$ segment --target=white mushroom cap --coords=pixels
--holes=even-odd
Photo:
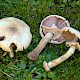
[[[50,42],[50,43],[59,44],[63,43],[65,40],[61,34],[60,33],[62,32],[60,32],[63,27],[70,27],[70,24],[69,23],[64,17],[56,15],[51,15],[49,16],[44,19],[43,20],[41,23],[40,27],[40,31],[41,37],[43,37],[49,32],[53,33],[55,35],[57,32],[58,36],[56,36],[56,38],[53,37]],[[56,27],[56,31],[55,29]],[[56,32],[56,33],[55,34],[55,32]]]
[[[23,21],[13,17],[8,17],[10,18],[4,18],[0,20],[0,46],[4,51],[11,52],[10,46],[12,45],[10,44],[15,44],[16,48],[17,47],[16,51],[22,51],[22,50],[27,48],[29,45],[31,41],[32,37],[32,35],[31,35],[29,26],[24,22]]]

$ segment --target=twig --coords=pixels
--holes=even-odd
[[[1,70],[0,71],[1,72],[6,75],[6,76],[11,77],[11,76]]]

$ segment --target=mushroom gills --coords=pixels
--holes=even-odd
[[[62,35],[63,37],[66,41],[70,41],[74,40],[75,36],[75,34],[72,34],[69,30],[67,31],[63,31]]]
[[[80,39],[80,32],[75,29],[71,27],[67,27],[65,28],[66,27],[62,28],[62,34],[65,39],[69,41],[72,41],[70,40],[75,41],[76,38]]]

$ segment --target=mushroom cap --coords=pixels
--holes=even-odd
[[[53,33],[54,36],[53,37],[50,41],[50,43],[59,44],[63,43],[65,40],[61,34],[61,29],[64,27],[70,27],[70,24],[69,23],[64,17],[56,15],[51,15],[42,20],[41,24],[40,25],[40,31],[41,37],[43,37],[49,32]],[[56,33],[55,34],[55,32],[56,32]]]
[[[63,37],[64,37],[66,41],[76,41],[76,38],[77,40],[80,39],[80,32],[75,29],[70,27],[68,27],[64,28],[66,27],[62,28],[62,33],[61,33]]]
[[[28,25],[26,23],[19,19],[13,17],[9,17],[7,18],[2,18],[0,21],[0,47],[5,51],[9,52],[12,50],[10,48],[11,44],[15,44],[16,48],[16,51],[22,51],[22,50],[27,48],[28,47],[30,43],[32,38],[32,34],[30,33],[30,29]]]

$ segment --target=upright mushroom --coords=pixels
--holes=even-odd
[[[49,69],[52,68],[58,65],[67,59],[72,55],[74,54],[76,48],[77,49],[80,51],[80,46],[78,40],[79,38],[80,40],[80,32],[75,29],[70,27],[68,27],[64,28],[66,27],[62,28],[61,32],[62,30],[62,35],[66,41],[66,45],[70,47],[69,49],[65,54],[58,58],[47,63],[48,62],[44,61],[43,65],[46,71],[47,71],[51,70]]]
[[[65,40],[61,34],[61,29],[64,27],[70,27],[70,25],[68,21],[63,17],[56,15],[51,15],[42,20],[40,27],[40,34],[42,38],[42,39],[38,45],[33,51],[28,54],[28,58],[31,60],[37,60],[38,58],[38,56],[48,42],[51,43],[56,44],[60,44],[64,42]]]
[[[27,48],[28,47],[30,43],[32,38],[32,34],[30,33],[30,29],[28,25],[24,22],[23,21],[13,17],[10,17],[6,18],[0,19],[0,46],[6,53],[2,55],[6,55],[8,52],[11,58],[14,56],[13,51],[14,47],[16,47],[16,51],[22,51],[22,50]]]

